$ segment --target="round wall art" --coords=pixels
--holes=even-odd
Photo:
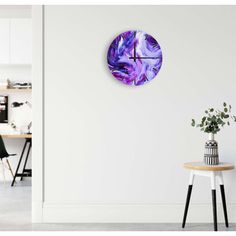
[[[162,63],[162,52],[159,44],[153,37],[142,31],[133,30],[125,32],[117,36],[112,42],[108,50],[107,59],[108,65],[111,72],[114,77],[118,80],[127,85],[132,85],[137,86],[142,85],[152,80],[158,73],[161,67]]]

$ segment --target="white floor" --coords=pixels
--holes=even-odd
[[[31,182],[29,181],[17,181],[17,182],[14,187],[11,187],[11,182],[5,182],[5,185],[1,180],[0,185],[0,230],[4,230],[7,229],[9,230],[15,228],[20,228],[30,223],[31,221]]]
[[[152,223],[148,224],[147,223],[143,224],[134,223],[130,224],[119,224],[121,223],[103,224],[95,223],[91,224],[87,224],[83,223],[79,224],[31,224],[31,181],[17,181],[17,184],[13,187],[10,186],[10,182],[6,182],[5,186],[1,181],[0,184],[0,231],[29,231],[33,230],[40,231],[104,231],[183,231],[180,224],[156,224]],[[213,231],[213,224],[189,224],[187,223],[184,231]],[[229,229],[225,228],[224,224],[218,224],[219,231],[236,231],[236,224],[230,224]]]

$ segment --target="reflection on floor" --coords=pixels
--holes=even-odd
[[[96,223],[88,224],[90,223],[72,224],[31,224],[31,181],[22,181],[24,182],[17,181],[17,183],[14,187],[10,187],[10,183],[8,181],[5,185],[0,181],[0,231],[29,231],[33,230],[38,231],[94,231],[182,231],[181,224],[171,224],[141,223],[116,223],[104,224]],[[202,224],[186,224],[184,231],[213,231],[213,224]],[[236,231],[236,224],[230,224],[229,229],[225,228],[224,224],[218,224],[219,231]]]

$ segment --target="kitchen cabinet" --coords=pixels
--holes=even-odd
[[[32,26],[31,19],[11,19],[10,22],[10,63],[13,64],[31,64],[32,60]]]
[[[1,19],[0,22],[0,64],[9,64],[10,62],[10,51],[9,53],[10,45],[10,21],[7,19]]]
[[[22,19],[0,19],[0,64],[25,65],[30,65],[32,62],[32,21],[28,18]]]

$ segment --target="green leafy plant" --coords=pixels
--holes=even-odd
[[[194,127],[200,128],[200,130],[207,133],[211,133],[215,134],[219,132],[227,123],[228,127],[230,125],[230,121],[232,121],[236,122],[236,116],[232,115],[231,114],[231,105],[229,105],[224,102],[223,105],[223,109],[222,111],[217,109],[212,108],[208,108],[205,112],[204,116],[201,118],[201,122],[197,123],[196,123],[195,119],[192,119],[191,125]]]

